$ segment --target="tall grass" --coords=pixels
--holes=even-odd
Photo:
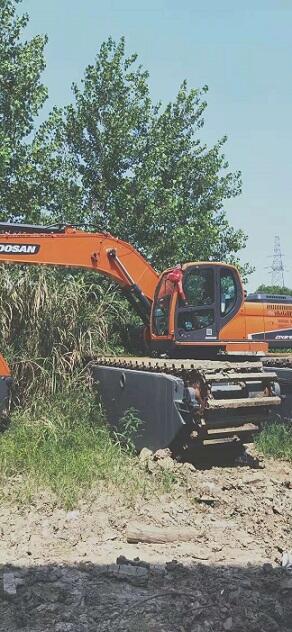
[[[125,441],[125,435],[112,435],[106,425],[99,401],[91,386],[86,367],[87,359],[99,353],[120,351],[121,333],[129,314],[127,306],[115,288],[108,282],[91,273],[70,273],[53,269],[2,266],[0,272],[0,350],[10,363],[15,383],[14,405],[12,410],[10,427],[0,435],[0,495],[28,501],[42,489],[46,489],[63,506],[72,507],[88,493],[98,493],[99,487],[116,488],[122,493],[132,497],[150,490],[168,489],[172,481],[166,471],[155,475],[147,474]]]
[[[49,395],[55,392],[59,385],[82,369],[86,358],[98,353],[116,350],[120,343],[120,331],[128,316],[128,311],[125,303],[113,285],[92,273],[71,273],[56,269],[1,266],[0,271],[0,350],[10,363],[17,388],[17,396],[21,403],[30,401],[36,391],[45,395]]]

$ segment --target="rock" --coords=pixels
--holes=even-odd
[[[266,613],[264,613],[263,618],[263,622],[262,620],[263,625],[263,629],[268,632],[278,632],[279,628],[279,626],[277,622],[270,616]]]
[[[153,564],[153,566],[151,563],[150,570],[150,574],[155,577],[164,577],[166,572],[165,566],[157,565]]]
[[[66,520],[71,522],[79,518],[80,512],[78,510],[75,510],[68,512],[66,516]]]
[[[287,570],[292,572],[292,552],[288,551],[289,552],[285,551],[286,552],[283,552],[281,564],[283,568],[284,568]]]
[[[228,632],[232,631],[233,625],[233,621],[232,617],[228,617],[225,621],[223,625],[224,630],[227,632]]]
[[[12,598],[16,596],[17,590],[17,586],[15,578],[14,573],[10,572],[4,572],[3,575],[3,591],[5,596],[9,598]]]
[[[272,570],[273,572],[273,568],[272,564],[268,563],[264,563],[262,567],[264,573],[267,574],[271,572]]]
[[[186,462],[182,465],[182,467],[186,472],[188,471],[195,472],[196,470],[195,466],[192,463]]]
[[[175,467],[175,463],[172,458],[168,456],[168,457],[161,459],[158,461],[158,465],[163,469],[169,471],[173,471]]]
[[[127,581],[134,585],[145,585],[148,581],[149,575],[149,571],[145,568],[140,566],[124,565],[120,565],[112,564],[107,566],[106,571],[106,575],[121,581]]]
[[[203,549],[197,550],[191,554],[193,559],[204,560],[208,560],[209,558],[209,554],[205,551]]]
[[[153,452],[149,449],[145,447],[143,447],[139,455],[139,458],[141,462],[146,462],[151,459],[153,458]]]
[[[218,500],[213,497],[206,494],[204,495],[202,495],[195,498],[196,501],[201,504],[205,504],[214,508],[215,504],[218,504]]]
[[[183,570],[184,568],[183,564],[179,562],[175,559],[174,559],[169,562],[166,563],[166,569],[168,572],[172,572],[178,570]]]
[[[283,511],[282,513],[282,509],[281,507],[278,503],[274,503],[272,507],[274,513],[280,515],[282,515]]]
[[[281,582],[280,587],[282,591],[292,591],[292,577],[285,577]]]
[[[157,461],[163,460],[167,458],[171,458],[171,456],[172,454],[170,449],[168,448],[164,448],[166,449],[160,449],[155,452],[153,456],[154,460]]]
[[[122,555],[121,555],[117,558],[116,563],[118,565],[127,565],[145,567],[143,568],[149,569],[150,567],[150,563],[144,561],[137,558],[133,559],[135,560],[131,560]]]
[[[201,488],[202,493],[207,495],[212,496],[218,495],[221,493],[221,489],[219,485],[218,485],[213,482],[205,482]]]
[[[145,460],[144,462],[149,473],[151,473],[155,472],[156,468],[156,463],[151,459],[147,459],[149,460]]]

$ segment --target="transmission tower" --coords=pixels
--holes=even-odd
[[[273,259],[272,265],[270,267],[271,280],[271,284],[276,286],[285,287],[285,283],[284,276],[285,269],[283,261],[283,255],[281,249],[280,239],[279,235],[276,235],[274,241],[274,248],[272,257]]]

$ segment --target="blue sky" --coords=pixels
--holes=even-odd
[[[285,277],[286,285],[292,286],[292,77],[291,71],[292,49],[292,0],[187,0],[41,0],[23,0],[22,6],[31,16],[28,34],[47,33],[49,38],[46,54],[47,64],[44,80],[49,89],[50,97],[46,108],[67,103],[71,100],[70,85],[81,79],[85,66],[93,60],[101,43],[111,34],[117,40],[122,34],[126,37],[128,52],[137,52],[141,64],[149,70],[151,91],[154,100],[161,100],[165,103],[174,98],[182,80],[186,78],[190,86],[199,87],[205,84],[209,85],[208,104],[202,137],[209,145],[225,134],[229,135],[225,151],[231,169],[243,171],[243,195],[227,202],[226,207],[230,221],[247,232],[249,238],[247,247],[241,254],[242,261],[248,261],[256,267],[256,273],[250,278],[249,287],[252,291],[260,282],[269,282],[269,271],[265,268],[271,264],[274,236],[279,234],[287,268]]]

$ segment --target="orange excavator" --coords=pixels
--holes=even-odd
[[[154,449],[171,445],[178,435],[190,435],[204,444],[249,436],[257,427],[254,423],[266,417],[269,411],[281,402],[276,372],[265,373],[261,361],[255,356],[262,355],[272,347],[292,347],[292,297],[253,295],[246,298],[238,271],[234,266],[222,263],[198,262],[179,264],[159,275],[140,253],[131,245],[106,233],[88,231],[76,226],[58,225],[46,226],[0,223],[0,263],[31,264],[69,267],[93,270],[116,281],[144,324],[144,343],[148,357],[113,357],[97,358],[91,367],[95,379],[99,382],[110,422],[114,424],[132,407],[137,411],[142,425],[136,439],[137,448],[145,445]]]

